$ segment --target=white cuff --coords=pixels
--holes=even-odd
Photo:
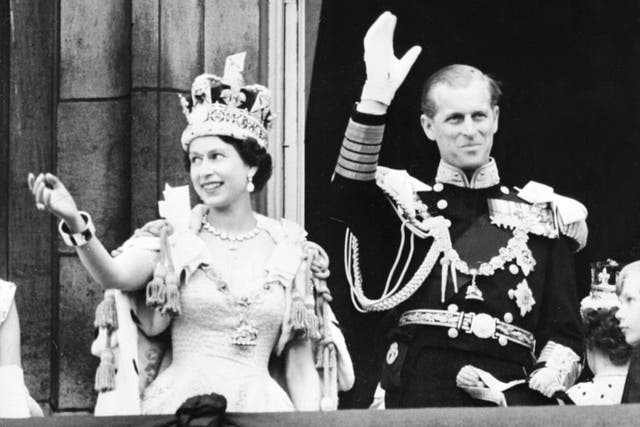
[[[565,390],[572,386],[579,375],[581,370],[580,357],[569,347],[550,341],[549,341],[542,350],[537,361],[539,363],[544,362],[544,367],[554,370],[557,376],[558,382]]]
[[[397,89],[391,85],[389,81],[373,81],[367,80],[363,87],[361,96],[361,100],[371,100],[380,102],[388,106],[390,105]]]

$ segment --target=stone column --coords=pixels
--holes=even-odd
[[[51,305],[55,298],[56,281],[51,272],[54,268],[52,252],[53,222],[49,216],[35,209],[33,199],[27,188],[26,173],[53,170],[55,163],[55,106],[57,87],[54,70],[57,66],[57,24],[56,3],[48,0],[36,0],[28,2],[12,0],[10,4],[10,19],[2,23],[10,39],[2,41],[10,44],[9,68],[5,62],[2,68],[3,72],[9,71],[9,84],[8,141],[0,141],[6,148],[2,151],[7,157],[2,160],[3,175],[2,184],[6,185],[6,203],[0,209],[6,209],[6,234],[0,237],[6,240],[6,279],[18,284],[16,299],[22,331],[22,360],[26,384],[34,398],[41,402],[49,401],[52,384],[56,380],[51,378]]]
[[[57,116],[57,173],[74,196],[79,207],[92,215],[99,237],[108,250],[115,249],[130,233],[130,146],[131,0],[60,0],[60,45],[59,98]],[[93,388],[93,377],[98,360],[89,354],[95,308],[102,297],[101,285],[93,282],[72,249],[65,246],[59,238],[58,243],[60,281],[57,330],[59,366],[58,408],[91,408],[95,399]]]

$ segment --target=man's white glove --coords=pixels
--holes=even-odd
[[[382,14],[370,27],[364,39],[364,60],[366,65],[367,79],[362,91],[361,100],[372,100],[389,106],[397,90],[402,83],[421,51],[421,46],[412,46],[400,60],[395,56],[393,48],[393,38],[397,17],[388,11]]]
[[[529,387],[533,390],[537,391],[549,398],[551,398],[555,392],[565,390],[558,378],[558,374],[555,369],[548,367],[544,367],[535,371],[531,376],[529,380]]]

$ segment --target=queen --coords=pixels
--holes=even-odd
[[[79,210],[63,183],[51,173],[29,174],[28,182],[38,208],[49,211],[61,220],[59,230],[66,243],[75,247],[80,259],[95,280],[107,288],[105,299],[98,308],[96,322],[100,332],[92,350],[102,359],[96,377],[96,387],[100,392],[95,414],[142,413],[173,413],[189,397],[212,393],[225,396],[229,411],[250,412],[330,409],[337,407],[337,389],[349,389],[353,382],[353,370],[346,347],[328,303],[330,296],[326,283],[328,260],[322,248],[306,240],[305,230],[292,222],[267,218],[253,211],[250,194],[263,188],[271,174],[272,162],[267,150],[268,131],[272,118],[268,89],[259,85],[244,86],[241,77],[243,53],[228,58],[223,78],[205,73],[194,80],[190,97],[181,100],[188,123],[180,141],[193,189],[202,203],[190,209],[185,189],[167,189],[159,208],[162,218],[142,227],[111,256],[95,235],[89,214]],[[165,349],[154,336],[170,336],[170,348]]]

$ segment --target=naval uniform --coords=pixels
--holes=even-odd
[[[384,350],[380,351],[382,362],[381,386],[386,392],[385,407],[480,406],[496,404],[456,387],[456,376],[461,367],[470,364],[503,382],[527,378],[535,369],[546,366],[556,368],[559,381],[568,388],[577,376],[583,343],[574,274],[573,253],[577,244],[559,232],[557,213],[547,204],[531,204],[519,197],[516,190],[501,183],[494,159],[477,170],[470,179],[460,170],[441,161],[436,178],[430,185],[421,184],[405,173],[378,167],[378,155],[382,141],[385,117],[354,111],[348,125],[332,183],[335,217],[346,224],[357,239],[357,256],[346,259],[368,298],[375,298],[384,291],[387,275],[395,263],[395,272],[386,291],[398,282],[411,289],[400,296],[377,302],[368,301],[361,305],[367,310],[388,311]],[[548,404],[553,402],[523,383],[509,388],[504,394],[508,404]],[[449,237],[417,236],[430,226],[416,231],[415,225],[426,218],[445,219]],[[449,238],[451,251],[437,252],[435,264],[432,248]],[[402,241],[403,252],[396,261]]]

